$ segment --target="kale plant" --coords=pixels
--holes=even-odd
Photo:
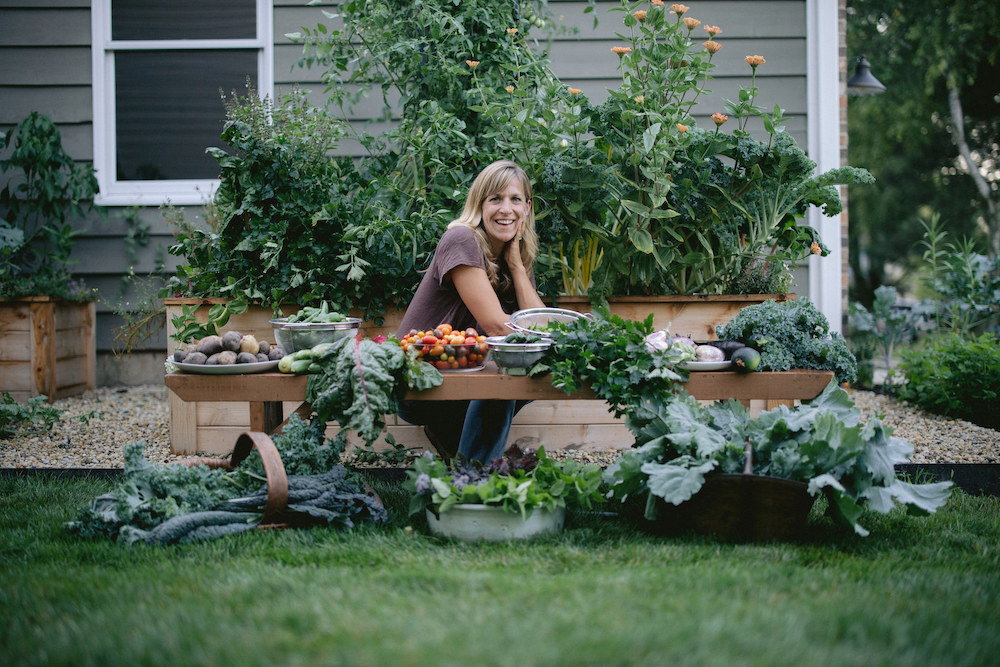
[[[772,300],[744,307],[731,321],[717,328],[718,339],[739,341],[761,352],[761,370],[782,371],[794,368],[832,370],[839,383],[853,383],[857,376],[857,362],[840,333],[830,331],[827,319],[806,297],[780,302]]]

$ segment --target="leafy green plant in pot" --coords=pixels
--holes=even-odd
[[[636,436],[635,447],[604,472],[613,496],[624,502],[640,501],[645,518],[655,521],[662,510],[686,504],[707,489],[706,482],[720,474],[750,475],[801,484],[803,492],[813,496],[825,494],[828,514],[863,537],[869,533],[860,523],[864,509],[885,513],[899,503],[912,514],[928,514],[943,506],[950,494],[952,482],[916,484],[897,479],[893,465],[906,462],[914,449],[908,442],[891,436],[891,431],[877,418],[864,423],[846,391],[832,383],[815,399],[795,409],[782,406],[751,419],[746,409],[736,401],[703,406],[689,397],[646,403],[631,414],[627,424]],[[779,515],[790,508],[777,505]]]
[[[522,450],[515,444],[503,456],[485,467],[480,463],[456,459],[449,464],[429,453],[415,460],[407,475],[404,487],[411,492],[410,515],[426,513],[432,525],[444,515],[466,505],[493,507],[528,521],[536,511],[561,515],[567,507],[589,508],[605,499],[601,494],[601,468],[595,464],[581,464],[571,460],[557,461],[548,457],[543,448]]]
[[[556,112],[548,112],[555,94],[529,96],[520,85],[511,86],[510,99],[484,94],[480,107],[508,137],[518,156],[543,156],[546,176],[539,185],[538,197],[544,201],[550,192],[567,199],[566,205],[553,205],[553,220],[563,227],[563,266],[574,269],[563,285],[568,290],[587,284],[591,297],[711,293],[771,293],[788,291],[789,265],[813,254],[829,254],[815,230],[800,221],[813,205],[832,217],[843,209],[836,185],[874,182],[864,169],[845,167],[820,173],[783,127],[784,115],[777,105],[769,112],[757,105],[756,73],[766,60],[758,55],[746,56],[753,82],[713,115],[709,129],[699,128],[692,113],[706,90],[723,47],[720,27],[703,25],[681,4],[672,9],[624,1],[619,8],[626,31],[610,56],[618,58],[621,83],[601,105],[592,106],[580,90],[564,95]],[[755,138],[750,131],[765,134],[765,140]],[[594,202],[604,207],[595,214]],[[572,260],[564,255],[573,248]]]
[[[94,209],[94,197],[98,192],[98,185],[92,166],[77,164],[63,149],[60,131],[49,118],[34,111],[15,127],[7,131],[0,146],[0,169],[4,182],[0,195],[0,300],[31,296],[48,296],[74,302],[93,301],[97,296],[72,278],[69,266],[76,233],[72,228],[71,217],[80,217]]]

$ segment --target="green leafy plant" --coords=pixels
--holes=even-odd
[[[963,419],[994,428],[1000,428],[1000,345],[996,335],[985,333],[975,338],[950,333],[930,339],[926,344],[902,351],[899,366],[907,382],[898,387],[899,397],[930,412]]]
[[[857,363],[844,338],[837,332],[831,332],[826,317],[805,297],[781,302],[773,300],[744,307],[733,319],[716,329],[719,340],[736,340],[756,349],[761,353],[761,370],[784,371],[794,368],[832,370],[838,383],[852,383],[857,377]]]
[[[23,435],[36,431],[49,431],[62,416],[62,411],[47,404],[47,397],[43,395],[29,398],[27,402],[22,404],[13,399],[8,392],[3,392],[0,402],[0,439]]]
[[[852,303],[849,320],[852,329],[851,338],[852,348],[856,338],[861,346],[861,339],[870,340],[882,354],[882,360],[887,371],[885,386],[891,385],[894,377],[894,353],[900,344],[912,339],[916,334],[919,315],[908,309],[898,307],[898,296],[896,288],[891,286],[881,286],[875,290],[875,298],[871,312],[857,302]]]
[[[70,255],[75,243],[71,220],[72,216],[82,216],[94,208],[93,198],[99,192],[96,177],[92,166],[78,164],[64,151],[59,130],[49,118],[37,112],[33,112],[16,126],[6,132],[0,145],[0,154],[7,154],[0,162],[0,173],[5,177],[0,196],[0,298],[15,298],[23,296],[53,296],[72,301],[92,300],[97,297],[71,278]]]
[[[644,404],[628,418],[628,426],[636,436],[635,446],[605,471],[605,479],[617,499],[641,498],[645,503],[644,516],[654,518],[660,501],[678,505],[688,500],[701,489],[706,476],[714,472],[743,473],[771,476],[805,482],[811,495],[824,493],[828,501],[828,514],[864,537],[869,532],[858,522],[865,508],[887,514],[898,502],[914,514],[929,514],[943,505],[951,494],[952,482],[914,484],[896,479],[894,464],[907,462],[913,447],[905,441],[891,437],[891,432],[876,418],[864,424],[846,391],[832,383],[815,399],[797,408],[782,406],[751,419],[745,407],[735,401],[704,406],[689,397]]]
[[[437,516],[458,504],[478,504],[502,507],[506,512],[524,517],[537,508],[552,510],[558,507],[576,506],[588,508],[603,501],[601,493],[601,468],[595,464],[581,464],[571,460],[559,462],[546,456],[544,448],[523,450],[515,445],[485,468],[479,463],[458,459],[449,464],[429,453],[417,458],[408,470],[404,488],[411,492],[410,515],[429,510]]]

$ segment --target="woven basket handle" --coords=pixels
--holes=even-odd
[[[237,439],[230,462],[235,469],[251,452],[255,447],[260,454],[266,474],[268,493],[268,497],[260,525],[267,525],[280,523],[280,518],[287,506],[288,490],[288,482],[286,472],[279,453],[272,440],[267,434],[257,431],[248,431],[241,434]]]

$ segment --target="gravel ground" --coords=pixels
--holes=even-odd
[[[158,384],[132,387],[103,387],[80,396],[55,401],[54,406],[64,413],[52,431],[0,440],[0,468],[121,468],[123,464],[122,450],[126,443],[142,440],[147,443],[146,458],[163,464],[175,460],[169,449],[169,413],[166,387]],[[894,435],[912,442],[915,451],[911,459],[913,463],[1000,463],[1000,432],[960,421],[929,414],[876,393],[854,390],[851,396],[865,419],[878,414],[894,431]],[[606,465],[614,460],[616,452],[557,450],[549,453],[556,458],[564,456]]]

